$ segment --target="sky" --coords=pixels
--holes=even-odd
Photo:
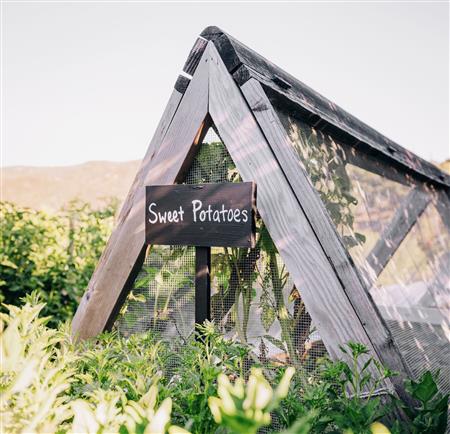
[[[176,79],[197,36],[209,25],[217,25],[343,108],[406,148],[429,160],[442,161],[449,157],[449,4],[425,2],[327,2],[217,3],[83,2],[1,2],[1,54],[1,143],[3,167],[20,165],[43,166],[73,165],[93,160],[127,161],[142,158],[171,93]]]

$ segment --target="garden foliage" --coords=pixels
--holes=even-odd
[[[363,384],[371,384],[374,389],[380,380],[372,378],[364,369],[358,370],[358,358],[366,355],[366,349],[358,344],[350,344],[342,350],[351,353],[354,363],[324,361],[316,375],[307,377],[303,373],[284,366],[259,367],[249,348],[223,338],[211,322],[200,328],[200,338],[179,342],[163,342],[149,332],[124,339],[113,333],[106,333],[96,339],[75,345],[64,327],[57,329],[47,327],[48,319],[39,315],[45,307],[35,292],[22,307],[6,306],[8,313],[2,313],[0,319],[2,370],[0,377],[1,408],[3,432],[18,432],[143,433],[231,433],[254,434],[259,428],[284,430],[284,434],[329,433],[389,433],[388,429],[380,421],[396,408],[405,411],[411,423],[394,423],[391,428],[393,433],[445,433],[448,397],[438,394],[434,376],[426,373],[419,382],[408,382],[408,389],[418,404],[412,408],[393,399],[387,404],[361,393]],[[379,366],[381,374],[386,377],[393,374]],[[368,358],[367,366],[376,362]]]
[[[75,345],[68,330],[68,324],[88,283],[112,227],[116,208],[113,202],[101,210],[94,210],[87,205],[74,202],[58,215],[18,207],[9,203],[1,203],[2,230],[0,236],[0,283],[2,307],[0,318],[1,368],[0,379],[0,410],[2,432],[95,433],[243,433],[281,431],[285,434],[330,433],[390,433],[397,434],[444,433],[447,425],[448,396],[440,394],[436,385],[436,374],[427,372],[417,381],[407,381],[406,389],[416,404],[411,406],[394,397],[384,396],[384,402],[376,393],[383,380],[395,375],[369,356],[364,346],[351,342],[342,350],[350,362],[321,360],[306,370],[287,339],[284,349],[297,370],[278,362],[263,360],[245,340],[245,323],[241,330],[240,342],[225,339],[214,323],[206,323],[198,328],[199,335],[165,341],[151,332],[124,337],[115,332],[105,333],[97,338]],[[261,222],[258,228],[260,249],[267,252],[268,264],[274,268],[274,249]],[[294,327],[298,318],[291,317],[281,325],[284,335]],[[232,270],[220,266],[223,282],[230,282]],[[270,276],[284,281],[282,269]],[[274,318],[266,315],[263,307],[264,320],[270,325]],[[393,420],[399,414],[403,414],[402,422]],[[241,258],[230,257],[238,263]],[[273,284],[282,289],[282,283]]]
[[[0,301],[7,304],[17,304],[20,298],[34,290],[38,290],[46,304],[44,310],[44,315],[51,315],[50,323],[54,326],[72,317],[85,290],[109,235],[111,231],[117,206],[117,202],[111,201],[102,209],[94,210],[87,204],[72,202],[57,215],[22,207],[6,202],[0,203]]]

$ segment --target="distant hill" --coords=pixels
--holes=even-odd
[[[3,190],[2,200],[10,201],[22,206],[51,211],[57,211],[71,200],[77,198],[96,207],[101,206],[107,198],[118,198],[122,203],[132,183],[140,162],[136,161],[120,162],[95,161],[73,166],[61,167],[8,167],[3,169],[2,178]],[[450,159],[437,164],[441,169],[450,173]]]
[[[94,161],[78,165],[63,167],[7,167],[2,169],[2,200],[10,201],[22,206],[49,211],[56,211],[73,199],[78,199],[91,204],[95,207],[101,206],[105,199],[113,197],[123,201],[132,183],[139,166],[140,161],[118,162]]]

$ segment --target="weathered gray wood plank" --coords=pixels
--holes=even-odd
[[[255,181],[258,187],[258,209],[284,262],[301,294],[307,308],[331,356],[342,356],[338,346],[350,341],[356,341],[366,344],[374,358],[378,357],[367,334],[358,317],[309,223],[300,205],[245,100],[238,88],[227,71],[214,46],[209,60],[210,66],[209,80],[210,96],[209,104],[211,117],[239,172],[244,181]],[[388,381],[386,386],[391,388],[392,384]]]
[[[103,331],[113,320],[112,316],[117,312],[118,305],[122,302],[131,282],[130,276],[136,273],[136,267],[143,259],[143,252],[145,238],[144,229],[145,185],[173,183],[185,158],[199,134],[199,130],[207,114],[208,100],[207,64],[202,68],[198,68],[184,95],[175,90],[159,125],[121,211],[117,224],[89,284],[88,289],[83,297],[72,324],[72,332],[80,339],[92,337]]]
[[[180,74],[174,86],[175,90],[176,90],[182,94],[184,94],[190,82],[190,80],[188,77],[181,75]]]
[[[369,253],[366,260],[368,269],[370,270],[370,276],[373,280],[377,278],[400,246],[402,242],[410,231],[413,226],[431,201],[431,197],[417,189],[413,189],[404,199],[389,224],[383,231],[379,239],[373,248]]]
[[[202,38],[198,38],[194,44],[184,65],[183,70],[186,73],[192,76],[194,73],[199,63],[208,42],[207,40]]]

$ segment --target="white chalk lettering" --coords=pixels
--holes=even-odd
[[[216,208],[209,204],[210,205],[204,207],[201,200],[196,199],[192,201],[192,218],[194,223],[198,222],[233,223],[231,222],[244,223],[248,222],[249,218],[248,210],[242,210],[238,208],[228,208],[223,204],[222,204]],[[148,207],[148,222],[152,224],[161,223],[159,224],[174,223],[179,223],[184,221],[184,215],[185,211],[181,205],[177,208],[172,210],[158,211],[158,206],[156,202],[152,202]]]
[[[163,224],[167,222],[172,223],[177,223],[184,220],[184,210],[182,206],[179,206],[179,209],[175,209],[170,211],[157,212],[152,209],[158,205],[154,201],[149,205],[148,209],[150,216],[148,220],[151,224],[159,223],[163,223]]]
[[[201,208],[202,206],[202,202],[199,200],[194,200],[192,201],[193,211],[193,219],[195,223],[197,220],[197,213]]]
[[[148,208],[150,214],[154,215],[156,217],[152,218],[149,218],[149,222],[152,224],[156,223],[156,222],[158,218],[157,214],[152,209],[152,207],[156,206],[156,202],[155,204],[154,202],[150,204]]]

